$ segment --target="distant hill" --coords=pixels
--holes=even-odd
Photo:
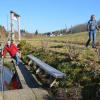
[[[99,28],[100,26],[100,19],[98,22]]]
[[[48,35],[52,34],[56,36],[62,34],[66,35],[67,34],[71,34],[75,33],[86,32],[87,30],[87,23],[82,23],[84,24],[79,24],[74,26],[70,26],[72,27],[68,29],[63,29],[51,32],[43,33]],[[100,20],[98,21],[97,21],[99,28],[100,26]]]

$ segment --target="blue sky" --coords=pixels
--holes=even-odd
[[[12,10],[16,12],[21,15],[21,28],[24,29],[24,27],[27,31],[31,32],[35,32],[36,28],[39,32],[44,32],[53,31],[65,28],[66,25],[68,28],[72,25],[73,26],[78,24],[83,23],[88,21],[91,14],[95,14],[98,21],[100,18],[100,0],[1,0],[0,5],[0,25],[2,25],[6,27],[7,29],[7,23],[9,20],[7,21],[7,15],[9,19],[9,15],[10,10]]]

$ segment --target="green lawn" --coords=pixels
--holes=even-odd
[[[71,34],[63,36],[53,37],[48,38],[48,40],[53,41],[61,41],[73,43],[85,43],[87,41],[88,37],[88,32],[83,32],[81,33]],[[98,33],[97,31],[97,42],[99,42],[100,40],[100,32]]]
[[[55,46],[57,48],[58,47],[62,47],[57,50],[59,50],[63,48],[64,50],[66,47],[67,46],[81,46],[85,45],[85,44],[88,39],[88,33],[86,32],[81,32],[83,33],[70,34],[62,36],[48,37],[44,36],[38,37],[39,36],[32,38],[34,39],[27,39],[28,44],[29,43],[36,48],[38,48],[42,47],[47,48],[51,50],[51,49],[55,50]],[[100,43],[100,32],[98,33],[97,34],[97,43]],[[62,50],[61,51],[62,53]]]

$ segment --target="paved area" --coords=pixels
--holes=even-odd
[[[23,89],[15,90],[5,91],[3,95],[2,94],[1,92],[0,94],[0,100],[52,100],[47,91],[43,90],[44,89],[36,88],[32,89],[30,88],[26,88],[28,89]]]

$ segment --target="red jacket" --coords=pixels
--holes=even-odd
[[[18,51],[18,49],[16,45],[14,44],[9,45],[11,46],[6,45],[3,51],[3,52],[2,56],[5,56],[8,51],[9,53],[11,56],[12,57],[14,57]]]

